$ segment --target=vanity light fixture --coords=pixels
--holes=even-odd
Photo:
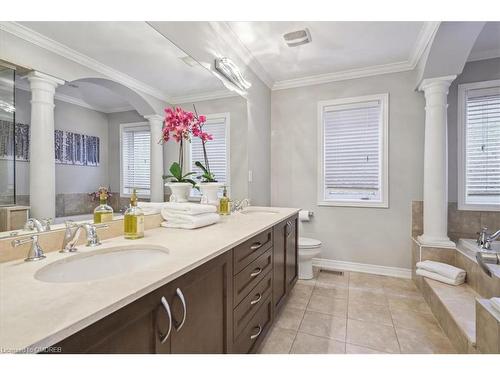
[[[220,73],[232,83],[240,89],[242,90],[246,90],[251,87],[251,83],[244,78],[239,68],[235,65],[233,61],[226,57],[224,57],[215,59],[215,69]]]

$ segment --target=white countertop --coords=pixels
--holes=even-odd
[[[187,272],[241,243],[258,233],[297,213],[300,209],[286,208],[271,208],[277,214],[257,214],[247,215],[238,213],[222,218],[220,222],[214,225],[193,230],[158,228],[146,231],[143,239],[133,241],[118,237],[102,241],[102,245],[95,248],[80,246],[76,253],[49,252],[46,259],[36,262],[26,262],[19,260],[0,264],[0,352],[36,352],[56,343]],[[35,272],[47,265],[57,261],[83,253],[95,252],[117,246],[142,245],[164,246],[169,252],[165,262],[138,272],[85,282],[71,283],[50,283],[40,281],[34,278]]]

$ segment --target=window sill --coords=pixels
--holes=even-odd
[[[493,204],[472,204],[458,203],[457,207],[459,211],[484,211],[488,212],[489,211],[496,212],[500,211],[500,204],[497,205]]]
[[[358,201],[318,201],[317,206],[346,207],[369,208],[389,208],[388,202],[378,202]]]

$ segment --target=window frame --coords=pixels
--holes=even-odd
[[[500,211],[500,204],[487,203],[483,204],[479,203],[466,203],[466,182],[467,174],[465,169],[466,167],[466,154],[465,150],[466,144],[466,109],[467,91],[477,89],[483,89],[495,87],[500,87],[500,80],[489,80],[487,81],[460,84],[458,85],[457,106],[458,111],[457,118],[458,126],[457,133],[458,131],[457,170],[457,181],[458,185],[457,192],[458,196],[457,203],[459,210],[470,211]]]
[[[230,161],[231,157],[230,152],[230,112],[223,112],[221,113],[217,113],[209,114],[205,115],[208,123],[209,119],[224,118],[225,120],[225,133],[226,155],[226,180],[225,184],[227,188],[228,197],[231,193],[231,179],[230,172],[231,166]],[[185,148],[184,155],[184,159],[190,168],[192,163],[191,157],[192,152],[192,144],[190,141]],[[193,196],[190,191],[188,199],[190,201],[200,201],[201,197],[199,196]],[[191,171],[196,173],[197,171]],[[198,182],[197,180],[194,181]]]
[[[318,145],[317,157],[318,161],[317,184],[317,206],[324,206],[349,207],[377,208],[389,208],[389,93],[377,94],[329,100],[319,101],[317,106],[318,116],[318,121],[317,125],[318,133],[317,145]],[[327,107],[369,102],[372,101],[380,101],[382,121],[381,128],[381,160],[380,164],[381,172],[380,178],[381,200],[374,201],[358,200],[326,200],[325,195],[324,146],[324,109]]]
[[[148,129],[151,134],[151,126],[149,122],[145,121],[145,122],[121,123],[119,127],[120,127],[119,143],[120,157],[119,161],[120,175],[120,197],[124,197],[127,198],[131,197],[132,193],[124,193],[123,178],[123,133],[126,129],[130,128],[134,128],[141,129],[139,128]],[[147,199],[150,198],[150,194],[137,194],[138,197]],[[151,174],[150,176],[150,186],[151,184]],[[151,153],[151,147],[150,149],[150,155]],[[150,166],[150,172],[151,170],[151,164]]]

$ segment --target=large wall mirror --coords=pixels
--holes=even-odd
[[[184,110],[206,116],[207,131],[212,132],[213,140],[207,144],[212,168],[221,183],[227,186],[232,197],[239,199],[247,197],[247,104],[245,99],[225,86],[222,81],[145,22],[19,22],[14,26],[43,41],[40,46],[30,43],[27,37],[22,40],[12,32],[0,30],[4,44],[0,58],[7,60],[0,68],[0,237],[12,237],[36,231],[36,227],[24,226],[28,218],[40,220],[46,230],[45,220],[49,219],[51,229],[61,229],[67,220],[80,221],[91,220],[93,211],[100,202],[95,193],[104,186],[110,193],[108,201],[117,218],[128,205],[132,189],[137,189],[140,200],[167,201],[171,192],[162,177],[180,154],[176,141],[159,144],[165,107],[180,107]],[[47,116],[47,107],[40,108],[39,101],[46,100],[46,80],[52,80],[54,88],[53,127],[37,126],[40,122],[37,116]],[[201,174],[194,164],[202,151],[200,141],[187,142],[184,151],[185,170]],[[193,190],[189,199],[200,199],[197,191]],[[53,155],[47,158],[47,150],[53,147]],[[55,181],[51,182],[51,173],[55,173]]]

